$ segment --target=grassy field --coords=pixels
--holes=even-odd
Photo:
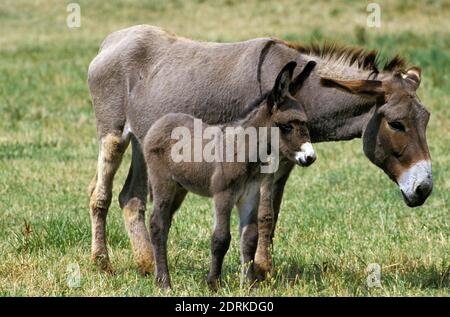
[[[305,41],[330,39],[345,43],[380,49],[385,56],[399,54],[423,68],[423,80],[418,94],[432,114],[428,130],[428,141],[433,160],[434,192],[423,207],[412,209],[406,207],[396,186],[364,157],[360,140],[316,145],[319,160],[309,169],[296,169],[288,183],[275,241],[274,255],[276,270],[275,276],[251,292],[239,288],[239,257],[237,216],[233,214],[232,246],[225,260],[224,283],[218,295],[308,296],[449,296],[450,224],[450,1],[381,1],[382,28],[365,28],[367,13],[364,1],[197,1],[75,1],[81,4],[81,28],[69,29],[66,25],[66,6],[70,1],[1,0],[0,8],[0,296],[138,296],[179,295],[199,296],[210,295],[205,282],[210,259],[209,251],[212,217],[210,200],[190,195],[175,218],[169,242],[169,257],[174,289],[168,294],[158,291],[151,276],[144,278],[139,275],[134,264],[120,209],[116,199],[125,178],[129,162],[129,152],[118,174],[108,221],[109,254],[117,274],[109,276],[97,272],[90,262],[90,227],[87,186],[95,172],[97,148],[94,118],[86,81],[88,64],[95,55],[102,39],[112,31],[131,25],[146,23],[162,26],[182,36],[211,41],[235,41],[262,36],[275,36],[289,40]],[[382,267],[380,288],[368,288],[366,268],[369,263],[378,263]],[[73,289],[67,285],[67,265],[77,263],[81,271],[81,286]]]

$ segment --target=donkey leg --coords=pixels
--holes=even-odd
[[[247,187],[247,191],[239,200],[236,205],[239,213],[240,225],[240,238],[241,260],[242,267],[241,278],[241,287],[246,283],[252,284],[255,281],[253,264],[257,245],[258,234],[257,215],[259,200],[259,183],[255,183],[253,186],[251,185]]]
[[[119,136],[116,134],[110,133],[100,138],[100,148],[96,175],[90,185],[91,196],[90,199],[90,210],[92,230],[92,239],[91,258],[100,270],[112,273],[112,268],[109,260],[106,242],[106,218],[111,201],[113,181],[114,176],[121,162],[124,153],[130,140],[126,137]]]
[[[154,264],[153,253],[149,233],[145,225],[145,216],[147,196],[147,173],[145,161],[142,154],[141,148],[137,140],[132,135],[131,139],[132,147],[132,159],[130,169],[124,186],[119,196],[119,202],[124,214],[125,225],[130,240],[134,258],[138,266],[140,273],[144,275],[152,272],[154,268]]]
[[[216,291],[217,289],[222,269],[223,260],[225,255],[228,250],[231,241],[230,222],[231,211],[234,204],[233,195],[227,192],[214,195],[215,215],[215,221],[214,230],[211,241],[211,251],[212,257],[211,266],[207,281],[209,286],[212,291]]]
[[[255,273],[258,278],[263,278],[268,275],[271,275],[273,271],[273,264],[271,254],[273,251],[273,239],[283,196],[285,185],[294,166],[293,164],[289,163],[280,168],[279,170],[273,177],[272,179],[268,178],[263,183],[261,187],[261,193],[260,204],[258,212],[258,245],[255,257]],[[269,238],[266,236],[269,231]],[[271,180],[273,184],[269,184]]]
[[[169,231],[171,224],[174,211],[174,206],[177,208],[181,203],[186,193],[180,195],[178,191],[179,187],[176,183],[166,181],[164,182],[155,182],[154,191],[153,214],[152,212],[150,223],[150,231],[156,265],[156,273],[155,275],[156,283],[165,289],[171,289],[171,284],[168,266],[167,251],[167,243]]]
[[[270,240],[270,244],[273,244],[273,240],[280,210],[281,206],[282,198],[284,193],[284,189],[287,181],[294,166],[291,162],[289,165],[284,168],[281,175],[274,180],[272,194],[273,200],[272,198],[273,204],[273,216],[274,214],[273,225]]]
[[[271,235],[272,233],[274,223],[273,196],[273,185],[274,177],[272,173],[263,178],[261,185],[260,201],[258,211],[258,240],[255,258],[255,262],[254,266],[255,274],[258,280],[263,280],[267,275],[271,275],[273,270],[272,259],[270,252]]]

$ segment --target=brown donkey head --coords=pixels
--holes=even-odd
[[[416,93],[421,81],[421,71],[419,67],[412,67],[404,71],[398,71],[380,74],[381,80],[339,80],[327,78],[322,78],[322,85],[341,88],[351,93],[359,95],[364,98],[374,98],[377,105],[374,112],[370,117],[363,131],[363,146],[365,154],[373,163],[383,169],[388,176],[398,185],[408,206],[413,207],[422,205],[430,194],[433,186],[430,155],[426,138],[426,129],[430,115],[421,102]]]
[[[276,79],[274,86],[267,99],[267,104],[270,114],[269,125],[279,128],[280,135],[279,144],[281,153],[287,158],[302,166],[310,166],[316,159],[316,155],[310,141],[309,132],[307,126],[307,117],[303,105],[292,96],[300,89],[304,81],[312,71],[316,64],[314,61],[309,61],[304,67],[300,73],[293,81],[292,78],[297,62],[289,62],[280,72]]]

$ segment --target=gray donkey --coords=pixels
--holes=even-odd
[[[180,206],[188,191],[204,196],[213,197],[215,209],[215,224],[211,244],[212,262],[207,282],[212,290],[216,290],[220,276],[223,260],[231,241],[230,226],[230,215],[233,207],[246,201],[245,197],[249,191],[259,190],[264,174],[259,171],[262,165],[261,148],[271,148],[271,154],[279,150],[284,158],[303,166],[311,165],[316,158],[310,139],[306,123],[307,118],[303,108],[291,95],[296,93],[304,79],[312,69],[305,69],[292,82],[292,76],[297,62],[290,62],[280,72],[275,82],[273,89],[245,108],[238,119],[225,125],[210,126],[201,122],[202,130],[213,127],[219,132],[226,132],[213,135],[221,139],[219,152],[225,153],[223,144],[227,143],[226,152],[231,151],[228,147],[230,135],[233,141],[231,153],[242,154],[244,149],[244,159],[221,161],[189,160],[183,161],[174,156],[174,148],[178,142],[173,138],[173,131],[181,127],[187,131],[189,140],[195,137],[195,117],[181,113],[170,113],[157,120],[145,136],[144,143],[144,155],[148,167],[149,189],[153,194],[153,211],[150,224],[151,239],[156,263],[156,282],[166,289],[171,287],[167,261],[167,240],[173,214]],[[242,148],[234,142],[237,131],[228,133],[230,127],[243,129],[254,128],[256,138],[254,146],[250,146],[252,139]],[[246,272],[247,278],[252,279],[252,269],[251,258],[245,258],[243,268]],[[189,143],[189,150],[195,151],[195,140]],[[202,139],[203,145],[209,143]],[[267,130],[271,131],[269,139],[268,136]],[[244,245],[247,241],[241,241]]]
[[[368,159],[387,174],[398,186],[408,207],[421,206],[430,195],[433,187],[431,161],[426,132],[430,114],[417,95],[422,76],[419,66],[406,68],[406,62],[398,56],[383,63],[377,51],[366,52],[361,48],[327,44],[323,45],[295,44],[271,38],[260,38],[234,43],[220,43],[200,42],[178,36],[154,26],[138,25],[110,33],[102,43],[98,54],[89,65],[88,82],[95,114],[99,147],[96,173],[90,185],[90,210],[92,234],[91,257],[100,270],[113,272],[108,254],[106,228],[107,216],[111,202],[113,181],[127,147],[131,144],[132,154],[129,172],[118,198],[136,263],[143,274],[153,271],[153,255],[149,234],[144,221],[148,194],[146,165],[142,153],[142,142],[147,132],[156,120],[169,113],[188,113],[210,124],[221,124],[233,121],[258,94],[263,94],[272,88],[276,77],[282,67],[293,60],[298,64],[295,75],[313,60],[317,65],[294,97],[302,102],[308,117],[308,128],[312,143],[350,140],[361,137],[362,150]],[[243,211],[249,215],[246,222],[241,224],[245,241],[255,247],[245,249],[254,260],[255,268],[263,275],[272,270],[270,251],[286,183],[295,164],[284,159],[271,181],[263,182],[261,190],[249,195]],[[257,206],[260,210],[250,210],[249,206]]]

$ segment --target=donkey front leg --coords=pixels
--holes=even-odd
[[[280,175],[275,174],[275,179],[272,188],[272,199],[273,215],[274,215],[272,231],[270,240],[270,244],[273,244],[273,239],[275,234],[275,230],[279,215],[283,196],[285,187],[286,184],[291,172],[295,165],[289,161],[280,171]]]
[[[274,174],[267,174],[262,181],[260,189],[260,199],[257,218],[258,220],[258,241],[256,250],[254,267],[255,275],[258,280],[263,280],[267,275],[271,275],[273,270],[272,259],[270,249],[271,239],[274,223],[273,198],[273,190]]]
[[[90,185],[90,209],[92,233],[92,242],[91,257],[100,270],[112,273],[112,268],[109,260],[106,242],[106,219],[112,196],[113,178],[121,162],[124,153],[130,140],[126,137],[122,137],[115,134],[108,134],[100,139],[100,145],[97,170],[96,175]]]
[[[216,291],[217,289],[221,273],[224,256],[228,250],[231,241],[230,222],[231,211],[234,204],[234,195],[229,192],[223,192],[215,195],[214,194],[215,215],[215,221],[214,230],[211,241],[211,249],[212,259],[211,266],[207,281],[209,286],[212,291]]]
[[[273,252],[273,239],[280,209],[285,185],[294,166],[295,165],[290,162],[283,161],[279,169],[275,174],[272,179],[268,178],[261,187],[261,193],[260,204],[258,212],[258,217],[260,221],[258,224],[258,245],[255,257],[255,274],[257,274],[259,278],[263,278],[268,275],[272,274],[273,270],[273,265],[271,256],[271,252]],[[267,238],[267,231],[270,230],[270,239]]]

